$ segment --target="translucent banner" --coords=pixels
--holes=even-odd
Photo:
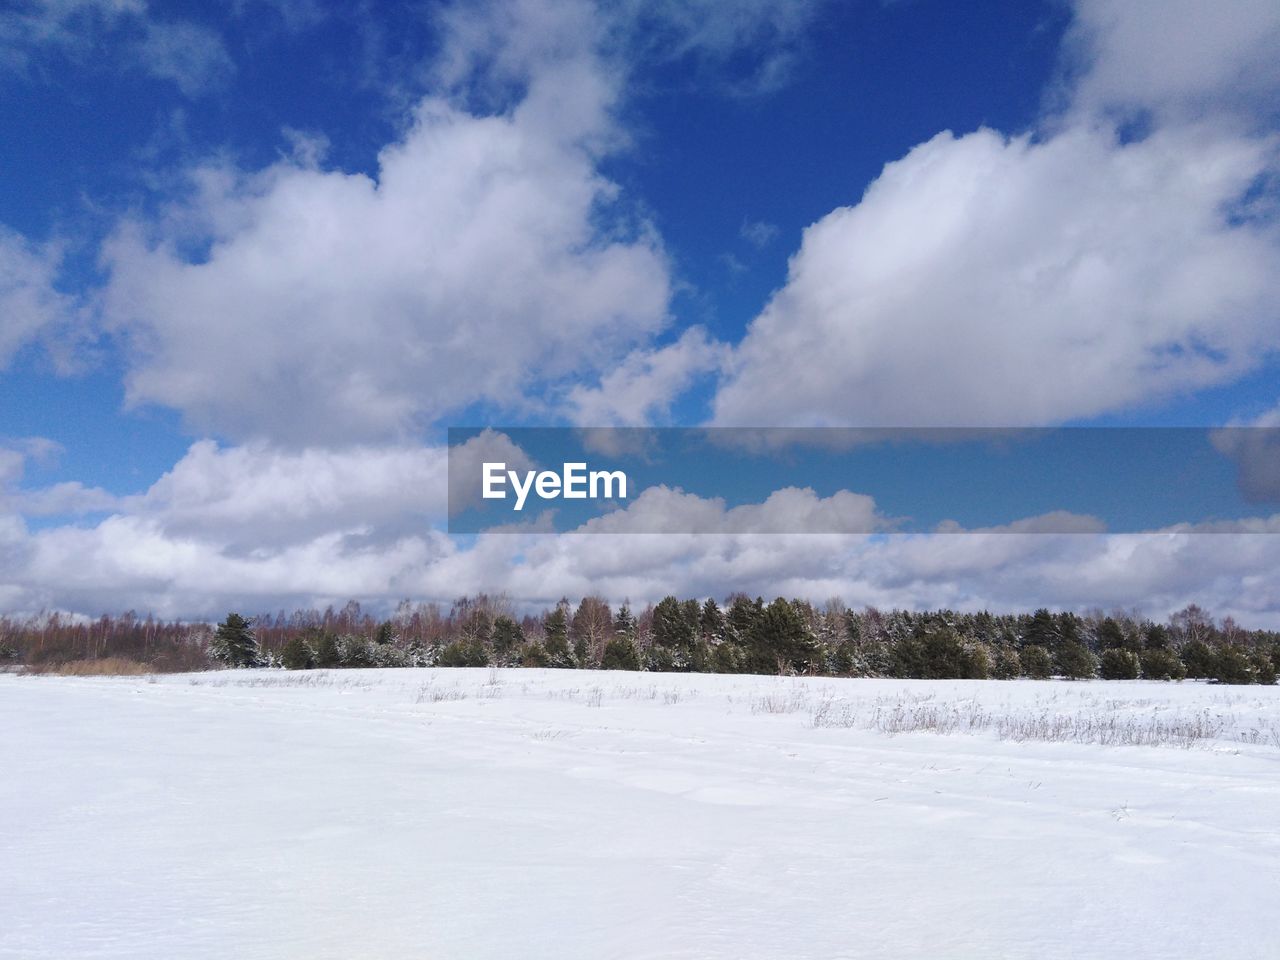
[[[1280,428],[843,429],[645,428],[582,429],[470,427],[449,429],[449,529],[450,533],[767,534],[814,533],[855,534],[1002,532],[1017,533],[1087,533],[1168,530],[1203,533],[1280,531]]]

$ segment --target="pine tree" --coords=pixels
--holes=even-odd
[[[1097,659],[1088,649],[1078,642],[1068,642],[1061,645],[1056,657],[1058,671],[1064,678],[1077,680],[1090,679],[1097,675]]]
[[[1105,649],[1100,658],[1099,674],[1103,680],[1130,680],[1135,679],[1139,676],[1140,666],[1138,656],[1131,651],[1117,647]]]
[[[566,611],[567,602],[563,602],[544,618],[544,634],[543,647],[548,660],[548,666],[562,668],[572,668],[575,664],[568,640],[568,619]]]
[[[217,661],[231,667],[251,667],[259,665],[260,660],[257,641],[251,629],[253,622],[234,612],[228,614],[227,619],[218,625],[210,650],[210,655]]]
[[[493,625],[492,640],[495,657],[499,662],[503,662],[522,646],[525,640],[522,628],[512,617],[504,615],[496,618]]]
[[[331,631],[320,631],[314,643],[315,655],[315,665],[320,668],[333,668],[340,665],[342,657],[337,638]]]
[[[763,609],[753,624],[748,645],[749,664],[752,671],[760,673],[801,673],[807,671],[813,662],[817,651],[817,645],[795,605],[782,598],[778,598]]]
[[[312,650],[301,636],[296,636],[289,640],[284,646],[281,657],[281,661],[284,667],[291,670],[308,669],[314,666],[314,656]]]
[[[673,596],[667,596],[655,606],[653,612],[652,631],[653,643],[658,646],[674,650],[687,650],[693,646],[697,633],[699,611],[695,603],[691,618],[687,604],[683,604]]]
[[[704,642],[710,644],[715,644],[724,639],[725,619],[723,614],[713,598],[708,598],[703,605],[700,612],[699,623],[701,637]]]
[[[611,670],[623,670],[638,671],[640,667],[640,659],[633,641],[628,637],[620,634],[612,638],[606,643],[603,654],[601,664],[602,669]]]
[[[1032,679],[1047,679],[1052,676],[1053,668],[1052,660],[1048,652],[1042,645],[1028,645],[1021,651],[1020,658],[1022,669],[1025,675]]]
[[[624,603],[615,617],[614,626],[615,636],[627,638],[634,642],[637,634],[637,625],[628,603]]]

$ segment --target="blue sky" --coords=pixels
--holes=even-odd
[[[1147,605],[1156,613],[1191,601],[1255,621],[1280,621],[1279,550],[1266,532],[1280,523],[1260,508],[1228,549],[1222,536],[951,538],[942,563],[923,537],[774,544],[758,563],[746,541],[705,540],[650,552],[559,538],[518,547],[444,535],[444,429],[452,425],[998,426],[1275,424],[1280,417],[1279,12],[1262,0],[979,2],[880,0],[365,3],[356,11],[309,0],[172,3],[142,0],[21,0],[0,16],[0,610],[146,608],[180,616],[358,598],[376,605],[487,590],[533,605],[581,592],[642,601],[676,593],[780,592],[909,606]],[[1244,450],[1262,470],[1271,454]]]

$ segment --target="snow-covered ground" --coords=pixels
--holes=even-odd
[[[537,671],[376,670],[331,672],[227,672],[153,678],[0,677],[0,958],[412,960],[503,958],[1027,958],[1272,958],[1280,956],[1280,688],[1220,688],[1202,684],[871,681]]]

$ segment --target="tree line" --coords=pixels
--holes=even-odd
[[[93,621],[56,615],[18,620],[0,617],[0,661],[38,672],[110,661],[161,672],[227,667],[340,668],[350,667],[489,666],[916,678],[1210,679],[1226,683],[1274,683],[1280,658],[1280,632],[1243,629],[1230,618],[1217,621],[1193,604],[1162,623],[1124,612],[1079,614],[1041,609],[1029,614],[850,609],[837,599],[822,605],[781,598],[769,602],[737,593],[724,601],[669,598],[635,612],[626,602],[615,611],[602,597],[586,597],[575,605],[566,599],[540,614],[518,615],[505,597],[463,597],[446,610],[435,604],[401,604],[389,618],[375,618],[353,601],[341,609],[305,610],[249,618],[234,612],[216,626],[141,618],[132,613]]]

